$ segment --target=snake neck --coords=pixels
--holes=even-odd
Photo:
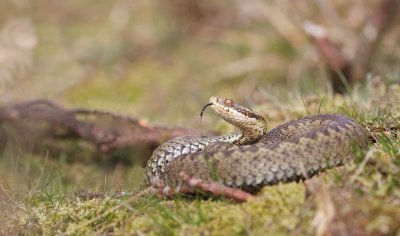
[[[236,132],[225,135],[215,136],[210,138],[209,142],[211,143],[218,142],[223,142],[227,143],[236,144],[241,140],[243,135],[242,132]]]
[[[264,127],[255,127],[240,129],[240,137],[236,139],[233,143],[233,144],[240,145],[246,145],[253,144],[257,142],[267,133],[267,129],[266,126]]]
[[[246,145],[253,144],[257,142],[267,133],[267,130],[266,125],[264,126],[241,127],[240,126],[240,131],[236,132],[226,135],[217,136],[213,137],[211,142],[224,142],[231,143],[237,145]]]

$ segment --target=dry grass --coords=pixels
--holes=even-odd
[[[344,232],[356,234],[385,235],[399,234],[400,195],[399,190],[400,156],[399,131],[389,130],[399,125],[400,109],[398,23],[385,37],[374,61],[373,73],[342,96],[332,94],[323,63],[303,30],[303,23],[307,20],[324,24],[332,40],[342,47],[345,55],[352,57],[363,22],[376,1],[290,1],[231,1],[216,3],[209,1],[138,1],[123,0],[100,3],[94,0],[58,2],[44,0],[32,1],[21,0],[0,2],[0,88],[1,104],[34,98],[50,98],[67,105],[99,109],[147,118],[153,122],[169,125],[198,126],[198,111],[211,95],[231,97],[255,108],[265,116],[271,128],[283,122],[310,114],[339,112],[348,115],[369,127],[377,141],[366,155],[360,154],[358,159],[342,168],[335,169],[317,178],[317,182],[305,187],[303,183],[293,183],[265,188],[256,201],[240,205],[221,199],[179,199],[167,200],[151,197],[130,200],[126,197],[117,199],[112,197],[115,191],[136,191],[142,183],[143,168],[109,161],[93,161],[63,154],[52,156],[44,149],[40,155],[22,152],[18,143],[8,143],[0,161],[0,233],[55,234],[212,235],[262,235],[266,233],[280,235],[340,234]],[[211,115],[202,120],[202,128],[228,132],[233,129]],[[104,192],[107,197],[85,201],[79,200],[73,192],[84,189],[95,192]],[[118,152],[104,157],[115,160],[137,157],[126,153]],[[76,151],[86,147],[81,143],[75,143]]]
[[[390,235],[398,233],[400,225],[397,220],[400,215],[399,189],[400,165],[398,160],[400,152],[399,127],[400,110],[397,103],[391,103],[394,92],[400,90],[400,85],[382,83],[381,86],[355,91],[347,96],[319,97],[298,98],[290,102],[282,100],[275,103],[267,102],[258,107],[271,122],[271,126],[289,119],[320,112],[339,112],[351,116],[368,127],[378,142],[370,145],[368,153],[358,153],[358,158],[345,166],[331,170],[303,184],[299,183],[285,184],[264,188],[256,200],[243,204],[239,204],[222,199],[178,198],[171,200],[161,199],[154,196],[126,197],[115,198],[113,192],[119,189],[113,184],[107,187],[109,180],[95,180],[104,171],[101,167],[86,163],[82,166],[72,163],[66,163],[59,159],[48,159],[44,166],[38,168],[35,173],[35,166],[25,172],[26,176],[18,180],[11,174],[5,179],[14,180],[13,184],[23,181],[32,183],[24,188],[30,190],[24,198],[18,197],[11,201],[9,196],[4,211],[23,222],[12,220],[11,229],[44,234],[69,234],[106,233],[110,234],[215,235],[240,235],[245,234],[262,235],[267,232],[271,234],[300,234],[308,235],[313,232],[319,235],[333,234],[378,235]],[[141,170],[118,167],[112,177],[114,183],[119,182],[123,191],[137,191],[132,187],[141,183],[141,173],[133,180],[125,177]],[[81,200],[74,195],[72,191],[77,190],[79,185],[86,186],[88,190],[105,192],[105,197],[96,198],[91,200]],[[30,158],[31,166],[41,162],[42,157],[38,156]],[[16,162],[6,157],[3,161],[3,167]],[[77,171],[84,172],[82,176],[85,180],[79,178]],[[90,186],[94,182],[98,187]],[[376,96],[366,96],[372,93]],[[26,164],[27,160],[19,162]]]

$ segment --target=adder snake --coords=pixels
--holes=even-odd
[[[267,125],[265,119],[257,113],[231,100],[213,96],[202,111],[209,106],[227,122],[239,128],[239,132],[222,136],[208,137],[178,137],[163,143],[154,151],[147,164],[145,176],[146,183],[150,185],[178,185],[181,181],[178,173],[183,172],[190,176],[207,180],[213,180],[228,186],[252,191],[256,191],[266,185],[271,185],[281,182],[297,181],[308,178],[328,168],[340,165],[354,157],[354,148],[359,147],[363,149],[367,147],[368,136],[364,127],[350,118],[337,114],[323,114],[311,116],[282,124],[267,132]]]

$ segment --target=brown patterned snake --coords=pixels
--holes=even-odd
[[[256,191],[266,185],[271,185],[281,182],[297,181],[308,178],[328,168],[340,165],[354,157],[354,147],[366,148],[368,137],[367,132],[364,127],[347,117],[336,114],[327,114],[310,116],[283,124],[267,132],[265,119],[255,112],[231,100],[213,96],[202,111],[208,106],[226,121],[239,128],[240,132],[223,136],[207,137],[179,137],[168,141],[157,148],[153,153],[147,164],[146,173],[146,183],[155,186],[178,186],[181,182],[179,175],[182,171],[192,177],[219,182],[226,186],[252,191]]]

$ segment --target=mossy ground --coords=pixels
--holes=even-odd
[[[278,0],[272,5],[246,5],[245,1],[228,2],[196,1],[159,1],[153,0],[97,2],[93,0],[60,2],[41,0],[28,3],[24,1],[1,1],[0,18],[5,25],[10,25],[6,35],[15,35],[10,33],[20,20],[30,23],[37,44],[33,50],[24,54],[23,63],[11,68],[29,67],[14,79],[1,84],[0,93],[4,103],[37,98],[51,98],[68,107],[82,107],[105,110],[149,119],[153,123],[169,126],[183,126],[231,133],[233,128],[218,120],[217,116],[207,114],[199,126],[198,113],[211,95],[230,97],[254,108],[264,115],[270,128],[287,121],[311,114],[326,113],[341,113],[352,117],[370,129],[376,142],[370,144],[368,153],[359,153],[355,161],[312,178],[317,182],[282,184],[265,188],[254,201],[242,204],[219,198],[206,199],[198,197],[165,199],[154,196],[136,197],[113,197],[116,191],[137,192],[143,183],[143,168],[133,160],[129,165],[123,159],[136,160],[140,154],[119,152],[101,156],[86,155],[83,151],[91,147],[86,143],[77,142],[72,144],[76,152],[51,154],[45,150],[35,154],[21,150],[18,143],[9,143],[0,158],[0,233],[41,235],[66,234],[78,235],[95,234],[139,235],[303,235],[346,232],[355,234],[388,235],[400,234],[400,130],[400,94],[396,30],[390,31],[382,42],[379,57],[374,62],[375,75],[349,89],[345,95],[333,95],[328,85],[323,63],[302,30],[298,19],[320,21],[320,13],[306,1],[296,1],[301,12]],[[350,31],[340,42],[349,47],[356,42],[348,35],[359,35],[350,30],[360,28],[355,13],[360,11],[357,4],[351,5],[333,1]],[[104,192],[106,197],[89,200],[78,199],[75,191]],[[201,13],[192,15],[178,9],[194,6]],[[259,12],[267,12],[267,18]]]
[[[255,200],[242,204],[219,198],[211,198],[205,199],[200,197],[164,199],[149,195],[138,197],[113,197],[113,193],[119,188],[123,191],[136,191],[141,183],[141,168],[136,166],[131,167],[121,166],[107,172],[101,165],[86,163],[69,163],[61,158],[47,158],[22,154],[16,155],[30,160],[12,160],[6,157],[1,160],[3,168],[12,168],[19,173],[16,181],[29,190],[24,196],[13,197],[4,193],[6,204],[2,206],[7,214],[11,215],[4,230],[23,230],[33,234],[70,234],[107,233],[121,235],[129,234],[140,235],[259,235],[285,235],[289,234],[308,235],[317,231],[327,220],[330,232],[351,228],[352,231],[373,234],[399,234],[400,198],[400,149],[399,130],[399,105],[391,103],[393,96],[399,96],[400,87],[396,84],[389,85],[381,84],[380,92],[374,88],[370,91],[355,91],[349,95],[316,98],[312,97],[288,101],[280,101],[279,109],[273,109],[274,104],[267,102],[257,107],[274,124],[306,115],[321,112],[339,112],[353,117],[368,127],[378,142],[371,144],[367,153],[360,153],[355,161],[342,167],[333,169],[312,179],[318,181],[324,190],[311,191],[301,182],[265,187]],[[87,190],[105,192],[105,197],[83,200],[77,197],[74,192],[89,185]],[[331,219],[325,208],[327,204],[332,204],[334,208]],[[353,102],[367,95],[363,93],[372,93],[376,95],[355,103]],[[5,173],[11,170],[1,170]],[[284,112],[279,110],[284,107]]]

